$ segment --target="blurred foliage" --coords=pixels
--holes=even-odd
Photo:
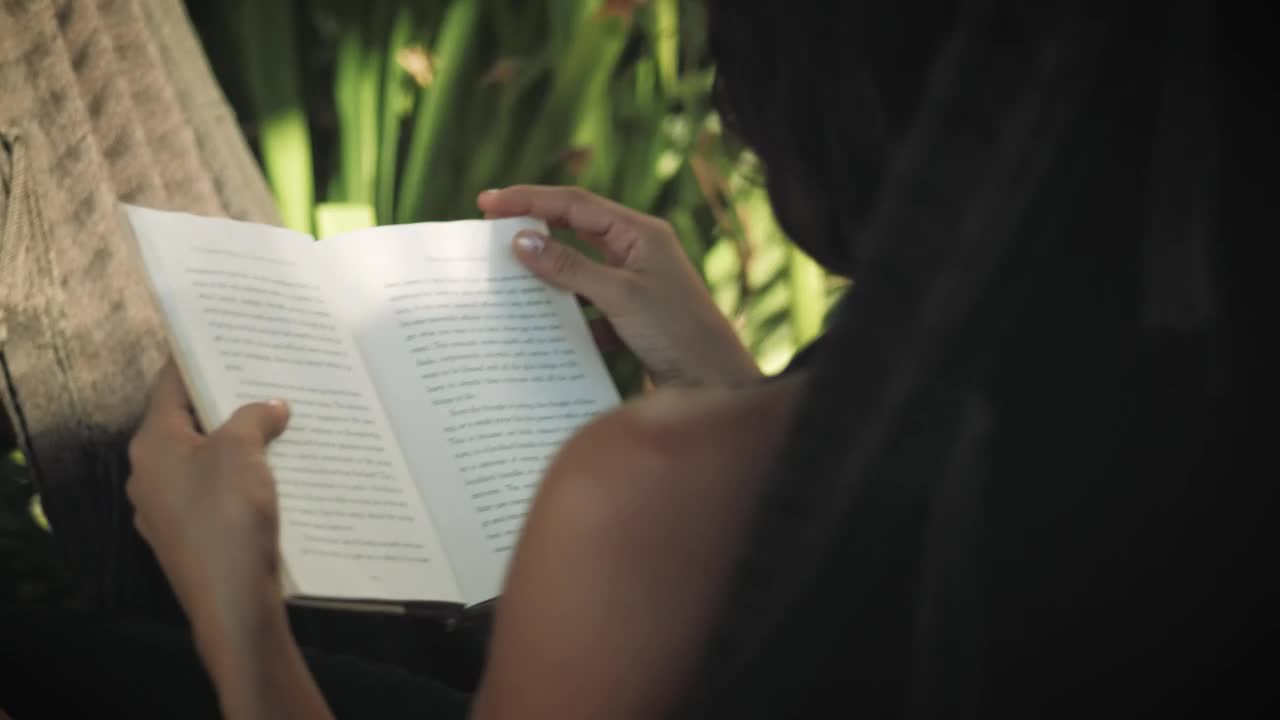
[[[775,223],[755,159],[725,138],[710,99],[714,74],[705,45],[705,14],[700,2],[671,0],[228,0],[216,3],[191,0],[187,6],[216,72],[258,153],[285,224],[324,237],[372,225],[475,217],[474,195],[486,188],[522,183],[576,184],[672,223],[719,305],[766,372],[775,372],[819,333],[826,311],[845,286],[788,242]],[[20,454],[7,452],[10,436],[0,441],[0,567],[5,568],[0,602],[51,603],[64,594],[40,502]],[[641,388],[641,370],[632,356],[609,358],[615,378],[625,393]]]
[[[56,549],[25,459],[19,451],[13,449],[0,457],[0,607],[49,607],[70,602],[70,591],[62,574]],[[0,437],[8,442],[10,437]]]
[[[725,139],[710,99],[714,74],[705,45],[705,12],[700,3],[671,0],[368,0],[231,0],[220,4],[188,3],[216,70],[258,152],[286,224],[322,237],[371,225],[475,217],[474,197],[482,189],[518,183],[574,184],[671,221],[721,307],[767,372],[777,371],[820,330],[825,312],[843,286],[790,244],[776,226],[753,158]],[[625,392],[640,387],[635,363],[616,357],[611,366]]]

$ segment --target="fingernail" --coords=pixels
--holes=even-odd
[[[542,253],[546,245],[546,240],[539,235],[532,233],[521,233],[516,236],[515,241],[518,247],[529,254],[538,255]]]
[[[487,189],[480,192],[479,195],[481,197],[486,197],[490,196],[495,195],[499,192],[497,189]]]
[[[269,405],[276,408],[281,409],[288,410],[288,402],[282,399],[274,398],[264,401]]]

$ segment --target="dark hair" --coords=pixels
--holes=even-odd
[[[792,3],[709,0],[710,49],[717,66],[716,100],[727,127],[755,151],[764,164],[766,181],[780,225],[798,244],[834,272],[851,275],[857,263],[857,233],[876,200],[877,189],[902,140],[911,127],[924,82],[956,9],[952,0],[886,2]]]
[[[1274,566],[1274,534],[1252,478],[1231,470],[1242,454],[1227,400],[1248,386],[1229,331],[1244,304],[1228,302],[1244,234],[1220,231],[1218,203],[1256,184],[1219,180],[1234,158],[1219,154],[1220,80],[1234,75],[1219,64],[1217,6],[1195,0],[1027,3],[973,0],[943,13],[935,3],[859,0],[820,11],[812,3],[771,4],[712,0],[712,44],[729,119],[761,157],[779,218],[794,239],[832,267],[859,270],[857,288],[832,317],[767,480],[680,717],[979,717],[1015,713],[1078,716],[1106,706],[1118,713],[1179,716],[1229,706],[1259,684],[1276,601],[1258,568]],[[1235,154],[1255,153],[1256,138],[1238,138]]]

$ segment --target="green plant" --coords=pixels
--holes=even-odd
[[[69,589],[63,576],[49,526],[24,457],[20,451],[12,450],[0,456],[0,569],[0,607],[19,606],[47,608],[70,601]]]
[[[250,107],[240,109],[256,122],[258,151],[287,225],[324,236],[371,225],[473,217],[476,192],[515,183],[576,184],[672,222],[719,303],[767,372],[776,370],[820,331],[824,313],[843,286],[787,241],[775,224],[751,157],[726,143],[710,99],[713,74],[705,47],[705,14],[699,3],[670,0],[551,0],[535,4],[518,0],[375,0],[361,4],[324,0],[236,0],[229,4],[230,26],[242,31],[238,67]],[[635,364],[622,357],[612,367],[625,391],[640,386]],[[312,126],[335,117],[334,132],[316,132]],[[324,58],[319,71],[306,58]]]

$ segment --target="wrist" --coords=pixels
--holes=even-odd
[[[262,598],[252,606],[242,605],[234,614],[206,615],[195,629],[197,646],[216,690],[223,715],[230,718],[329,718],[331,714],[307,667],[301,651],[292,634],[283,602],[278,594],[270,599]]]
[[[727,375],[728,384],[735,387],[739,387],[755,385],[766,378],[763,372],[750,354],[744,350],[737,364]]]
[[[703,384],[712,385],[717,385],[729,388],[740,388],[756,385],[766,377],[750,353],[734,337],[734,344],[726,343],[725,350],[717,360],[717,370],[709,381]]]
[[[293,643],[282,596],[273,585],[257,592],[237,594],[233,596],[214,594],[208,595],[208,601],[191,614],[192,630],[197,649],[215,683],[219,685],[233,672],[249,671],[262,662],[269,649],[282,642]]]

